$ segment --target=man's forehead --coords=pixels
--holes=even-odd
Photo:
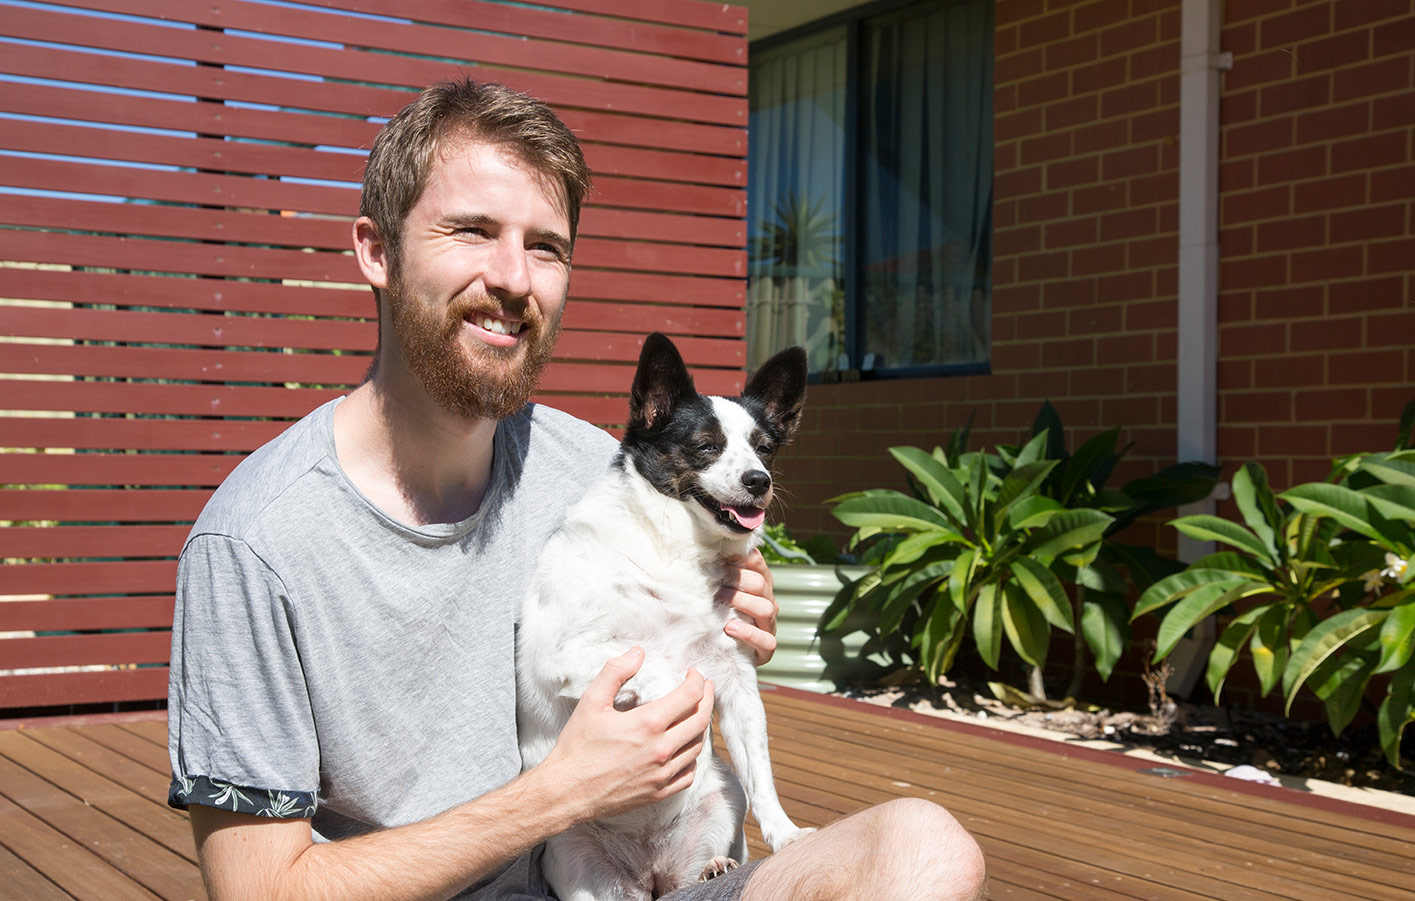
[[[564,183],[553,174],[534,167],[515,147],[503,142],[488,141],[466,133],[447,136],[437,146],[429,170],[425,191],[437,184],[444,169],[464,164],[470,165],[484,153],[491,153],[501,162],[525,173],[536,185],[543,198],[568,222],[568,198]]]

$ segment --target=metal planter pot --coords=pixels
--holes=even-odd
[[[833,691],[842,683],[880,669],[883,660],[861,655],[867,636],[861,632],[852,632],[841,637],[819,638],[817,634],[818,621],[845,581],[854,581],[869,571],[868,567],[815,565],[772,565],[775,598],[779,607],[777,626],[777,648],[771,661],[758,670],[759,679],[764,682],[825,693]]]

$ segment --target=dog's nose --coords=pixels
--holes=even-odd
[[[742,483],[753,497],[761,498],[771,487],[771,478],[767,472],[760,470],[752,470],[743,474],[741,478]]]

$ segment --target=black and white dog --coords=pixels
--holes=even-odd
[[[715,713],[741,782],[705,742],[691,787],[654,805],[573,828],[547,843],[545,873],[561,901],[647,900],[744,862],[747,851],[740,827],[747,799],[772,851],[810,831],[794,826],[779,804],[772,777],[764,712],[758,691],[753,651],[722,631],[733,610],[716,600],[726,561],[754,548],[773,490],[770,468],[774,455],[795,429],[804,398],[807,365],[804,351],[793,347],[769,359],[738,398],[700,396],[672,341],[657,332],[645,340],[633,386],[628,427],[609,472],[588,490],[544,548],[523,610],[518,639],[518,725],[524,766],[530,768],[546,757],[585,689],[607,661],[638,644],[646,660],[615,701],[623,709],[664,696],[694,667],[715,685]]]

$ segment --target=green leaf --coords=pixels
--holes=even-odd
[[[1373,610],[1361,608],[1339,612],[1321,622],[1306,633],[1297,649],[1292,654],[1283,673],[1283,690],[1288,713],[1297,692],[1320,664],[1345,644],[1378,625],[1389,613],[1385,610]]]
[[[935,683],[952,656],[946,652],[953,634],[962,627],[964,619],[948,600],[940,596],[930,609],[924,632],[924,644],[921,650],[921,658],[927,677],[931,683]]]
[[[1377,485],[1360,492],[1383,518],[1415,524],[1415,485]]]
[[[1270,578],[1270,571],[1252,557],[1232,551],[1222,551],[1206,555],[1194,561],[1191,566],[1197,568],[1215,569],[1249,576],[1258,580],[1266,580]]]
[[[1231,545],[1256,557],[1271,565],[1277,562],[1260,540],[1246,528],[1216,516],[1201,514],[1181,518],[1171,521],[1170,525],[1189,537],[1202,541],[1218,541]]]
[[[877,568],[868,572],[856,581],[843,584],[831,603],[821,616],[821,631],[833,631],[839,628],[857,606],[857,601],[879,586],[881,575]]]
[[[1415,486],[1415,462],[1403,460],[1380,459],[1363,461],[1359,466],[1359,470],[1367,472],[1386,484]]]
[[[1255,629],[1259,619],[1279,602],[1249,609],[1238,616],[1223,630],[1209,656],[1206,673],[1206,682],[1214,698],[1215,704],[1219,701],[1223,684],[1241,649]]]
[[[1131,616],[1131,621],[1158,608],[1165,606],[1194,591],[1212,583],[1223,583],[1230,586],[1242,581],[1266,587],[1266,583],[1250,578],[1244,578],[1227,570],[1192,567],[1162,579],[1145,591],[1137,602]]]
[[[954,561],[954,568],[950,576],[948,584],[949,595],[956,609],[961,613],[966,613],[968,605],[967,597],[977,560],[977,553],[972,547],[962,551]]]
[[[1129,641],[1130,631],[1126,604],[1120,595],[1103,592],[1088,592],[1083,603],[1082,616],[1082,634],[1092,654],[1096,670],[1104,681],[1108,679]]]
[[[1061,583],[1049,569],[1032,559],[1024,557],[1012,561],[1011,571],[1015,579],[1049,623],[1069,633],[1074,632],[1070,602]]]
[[[976,408],[969,413],[968,421],[959,429],[954,431],[951,435],[944,453],[944,462],[951,469],[957,469],[962,455],[966,449],[972,426],[976,413]]]
[[[885,633],[890,633],[896,630],[911,604],[939,581],[947,577],[954,565],[954,560],[946,560],[925,566],[913,572],[890,589],[890,596],[883,606],[880,616],[880,630]]]
[[[981,658],[992,669],[997,670],[1004,630],[1002,619],[1002,606],[999,602],[996,584],[990,583],[981,589],[973,611],[973,627],[974,639]]]
[[[1391,676],[1387,696],[1378,710],[1377,719],[1379,741],[1386,756],[1393,766],[1401,769],[1400,748],[1401,739],[1405,726],[1415,718],[1415,661],[1410,661]]]
[[[1352,653],[1340,656],[1334,655],[1317,668],[1309,681],[1315,694],[1324,702],[1329,725],[1334,735],[1339,735],[1354,717],[1359,708],[1367,686],[1371,677],[1374,655],[1367,653]]]
[[[1373,516],[1368,500],[1361,494],[1344,486],[1322,483],[1309,483],[1296,486],[1279,495],[1299,511],[1333,519],[1343,527],[1381,542],[1385,537],[1373,522]]]
[[[1398,425],[1398,435],[1395,450],[1401,450],[1412,447],[1412,433],[1415,433],[1415,401],[1411,401],[1403,408]]]
[[[1035,435],[1020,449],[1013,464],[1014,468],[1021,468],[1040,461],[1053,463],[1057,462],[1054,456],[1046,452],[1047,440],[1045,435]]]
[[[1003,624],[1010,642],[1024,661],[1033,666],[1044,667],[1050,636],[1050,629],[1045,618],[1022,589],[1012,582],[1003,585]]]
[[[1102,512],[1084,508],[1073,510],[1068,510],[1053,517],[1046,526],[1033,533],[1033,539],[1038,543],[1029,550],[1033,556],[1054,557],[1066,552],[1076,550],[1101,539],[1114,518]]]
[[[914,563],[928,551],[945,544],[960,542],[964,539],[955,532],[937,530],[912,534],[896,545],[885,555],[881,563],[881,568],[889,568]]]
[[[890,454],[914,476],[924,487],[933,503],[942,508],[954,521],[959,528],[968,520],[964,511],[965,492],[963,487],[949,470],[933,456],[916,447],[902,446],[889,448]]]
[[[1153,659],[1155,663],[1166,657],[1191,628],[1203,619],[1243,597],[1245,591],[1255,590],[1254,583],[1239,578],[1205,584],[1190,593],[1165,615],[1161,623],[1156,640],[1156,651]]]
[[[938,510],[916,499],[895,491],[887,491],[882,493],[855,497],[843,501],[832,509],[832,514],[844,524],[855,527],[874,527],[882,530],[909,532],[939,529],[953,531],[953,526]]]
[[[1237,505],[1248,527],[1268,551],[1270,559],[1278,559],[1280,555],[1277,544],[1277,533],[1282,529],[1282,519],[1277,512],[1272,492],[1267,482],[1265,470],[1261,466],[1250,463],[1240,468],[1232,480],[1233,493]]]
[[[1285,668],[1288,659],[1290,648],[1286,632],[1287,620],[1287,610],[1282,604],[1271,605],[1266,614],[1258,621],[1250,639],[1249,648],[1255,672],[1259,677],[1262,696],[1266,696],[1278,682]]]
[[[1078,487],[1083,484],[1089,483],[1093,489],[1100,490],[1102,480],[1095,477],[1096,470],[1104,463],[1111,462],[1116,458],[1115,450],[1120,429],[1116,427],[1097,434],[1083,444],[1067,462],[1063,471],[1058,497],[1061,501],[1069,503]]]
[[[1006,515],[1015,503],[1022,501],[1034,495],[1037,488],[1056,465],[1055,461],[1040,461],[1022,465],[1013,470],[1004,480],[996,498],[997,508],[995,515],[1000,518]]]
[[[1033,423],[1032,432],[1034,436],[1040,435],[1045,431],[1047,438],[1046,455],[1048,459],[1059,460],[1065,457],[1064,427],[1058,413],[1048,400],[1044,400],[1043,405]]]
[[[1011,528],[1018,531],[1045,526],[1053,517],[1065,509],[1060,503],[1046,496],[1034,494],[1019,501],[1008,510],[1008,523]]]
[[[1380,633],[1381,658],[1374,671],[1376,674],[1390,672],[1405,666],[1410,659],[1415,648],[1415,595],[1411,595],[1392,609],[1383,623]]]

